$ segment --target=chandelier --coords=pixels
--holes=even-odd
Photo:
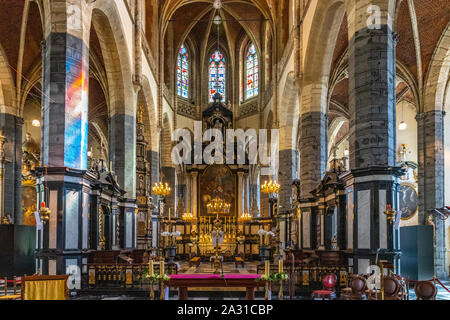
[[[160,182],[159,184],[157,183],[156,182],[152,190],[155,195],[164,197],[165,196],[169,196],[171,193],[171,189],[167,183]]]
[[[265,181],[264,185],[261,186],[261,192],[267,194],[278,194],[280,190],[280,185],[275,181],[270,180],[270,182]]]
[[[217,197],[213,199],[206,205],[208,214],[214,215],[225,214],[230,214],[231,204],[218,197]]]

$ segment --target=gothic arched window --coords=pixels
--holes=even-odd
[[[226,69],[225,58],[221,52],[217,51],[212,54],[210,59],[209,72],[209,78],[210,102],[213,102],[213,98],[216,93],[218,93],[223,97],[223,101],[225,101],[226,79]]]
[[[249,48],[247,52],[246,61],[246,76],[247,74],[246,83],[246,98],[248,99],[257,96],[259,93],[259,63],[257,53],[253,43]]]
[[[189,98],[189,57],[186,48],[182,45],[179,52],[178,56],[177,73],[177,95],[187,99]]]

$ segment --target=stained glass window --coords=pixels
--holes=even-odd
[[[178,57],[177,72],[177,92],[178,96],[185,98],[189,98],[189,60],[188,53],[183,44],[180,49]]]
[[[252,44],[249,49],[247,53],[246,64],[246,76],[247,74],[246,82],[247,80],[246,87],[246,98],[248,99],[257,96],[259,93],[259,65],[257,53],[254,45]]]
[[[209,83],[210,97],[210,102],[213,102],[214,95],[218,92],[223,97],[223,101],[225,100],[226,78],[226,63],[225,58],[221,52],[217,51],[212,54],[210,60],[209,71],[210,79]]]

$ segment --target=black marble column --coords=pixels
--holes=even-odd
[[[22,199],[22,135],[23,119],[10,114],[0,114],[0,123],[3,134],[7,140],[4,146],[6,165],[5,163],[4,180],[4,215],[9,215],[13,218],[14,224],[21,225],[23,224]]]
[[[399,248],[398,233],[394,228],[393,223],[388,222],[384,213],[389,203],[395,211],[398,207],[398,176],[402,174],[400,168],[395,168],[396,132],[395,74],[395,44],[396,38],[389,25],[382,24],[377,28],[360,22],[361,17],[367,15],[365,6],[360,6],[353,18],[356,29],[349,42],[349,103],[351,119],[350,124],[350,164],[351,174],[346,177],[347,185],[347,194],[351,196],[348,204],[347,221],[351,226],[347,245],[353,252],[353,262],[355,273],[365,273],[369,265],[374,263],[377,251],[379,250],[379,259],[392,261],[398,268]]]

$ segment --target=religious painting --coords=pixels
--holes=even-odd
[[[401,220],[408,220],[412,218],[417,212],[418,208],[418,197],[416,189],[413,184],[402,184],[400,187],[399,197],[400,201],[399,202],[399,206],[401,214]]]
[[[35,215],[37,199],[36,187],[33,185],[23,185],[22,192],[22,203],[23,219],[21,224],[28,226],[36,226],[36,222]]]
[[[209,216],[207,209],[207,204],[214,198],[218,196],[223,198],[223,200],[231,205],[229,216],[236,216],[236,177],[226,165],[210,165],[200,176],[200,184],[199,182],[200,190],[200,216]]]

